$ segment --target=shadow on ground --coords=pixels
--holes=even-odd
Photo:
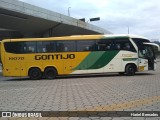
[[[26,77],[18,77],[14,78],[16,77],[12,78],[8,78],[6,77],[7,78],[1,81],[39,81],[46,80],[44,81],[49,80],[54,80],[69,79],[74,78],[75,80],[81,78],[88,78],[103,77],[134,77],[145,76],[156,75],[152,73],[136,73],[134,76],[120,75],[116,73],[108,73],[106,74],[92,74],[78,75],[71,75],[63,76],[59,76],[54,79],[46,79],[42,78],[41,80],[31,80],[30,78]]]

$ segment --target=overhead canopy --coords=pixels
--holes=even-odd
[[[109,34],[110,32],[98,27],[82,21],[77,19],[72,18],[68,16],[67,16],[51,11],[41,8],[19,1],[15,0],[0,0],[0,32],[3,31],[16,31],[20,33],[22,35],[26,37],[37,37],[56,36],[74,35],[79,34]]]

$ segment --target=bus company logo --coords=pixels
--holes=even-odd
[[[11,112],[2,112],[2,117],[11,117]]]
[[[57,59],[55,60],[62,59],[75,59],[75,54],[64,54],[66,55],[62,54],[55,54],[51,55],[35,55],[35,60],[54,60]]]

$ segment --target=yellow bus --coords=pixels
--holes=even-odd
[[[32,38],[14,39],[10,39],[2,40],[1,44],[1,48],[2,70],[3,76],[28,76],[32,79],[41,79],[43,75],[47,79],[54,79],[56,76],[61,75],[84,74],[116,72],[120,74],[134,75],[135,72],[151,70],[156,70],[156,58],[153,50],[153,46],[159,49],[157,44],[152,43],[146,38],[134,35],[78,35],[76,36],[53,37],[49,38]]]

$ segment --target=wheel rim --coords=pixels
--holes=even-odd
[[[44,73],[46,79],[54,79],[55,78],[57,74],[56,75],[56,70],[52,68],[47,68]]]
[[[31,79],[35,79],[34,80],[42,78],[41,77],[41,71],[38,69],[33,69],[31,70],[29,75]]]
[[[47,72],[47,77],[50,78],[54,78],[54,75],[53,70],[52,72],[51,70]]]
[[[35,78],[39,76],[39,72],[38,71],[34,71],[32,75],[34,76],[32,77],[36,77]]]

